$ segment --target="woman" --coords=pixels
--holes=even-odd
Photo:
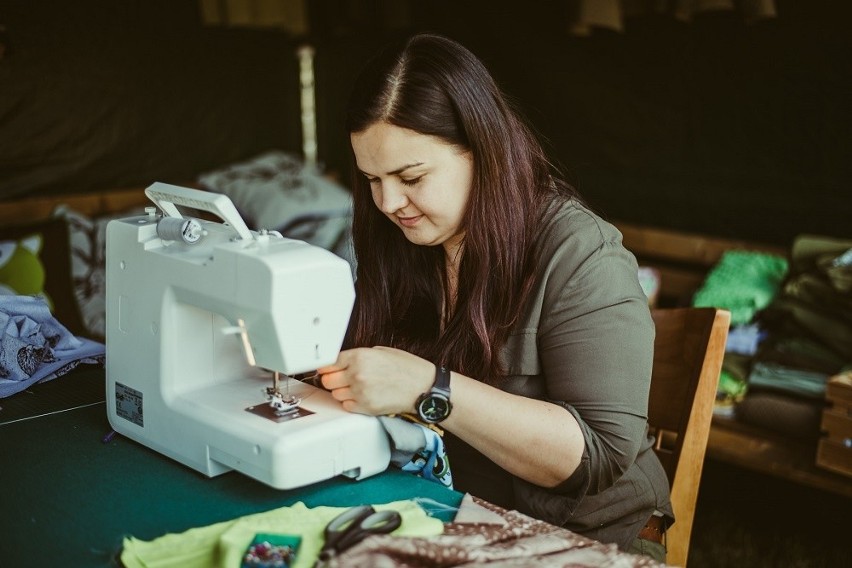
[[[557,176],[531,131],[511,108],[482,63],[463,46],[436,35],[416,35],[398,49],[385,51],[370,62],[355,84],[347,120],[355,162],[353,240],[357,262],[356,299],[345,348],[334,365],[321,369],[322,383],[348,411],[374,415],[413,413],[443,428],[455,488],[627,550],[635,544],[664,560],[660,536],[644,528],[650,519],[671,518],[667,480],[645,430],[654,333],[646,299],[638,282],[636,260],[622,245],[619,232],[584,206],[570,186]]]

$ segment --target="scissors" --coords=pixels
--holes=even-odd
[[[324,533],[325,543],[319,554],[316,567],[322,566],[335,556],[367,537],[374,534],[388,534],[400,526],[402,521],[401,516],[397,511],[391,510],[376,511],[371,505],[351,507],[332,520],[327,526]]]

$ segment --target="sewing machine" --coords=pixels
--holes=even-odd
[[[386,433],[377,418],[347,412],[325,391],[298,379],[337,359],[355,297],[350,264],[328,251],[269,231],[249,231],[227,195],[155,183],[145,193],[160,208],[148,207],[145,215],[110,221],[106,232],[106,363],[108,419],[114,430],[211,477],[234,469],[276,488],[288,490],[341,475],[359,479],[384,471],[391,455]],[[175,205],[212,213],[224,222],[184,217]]]

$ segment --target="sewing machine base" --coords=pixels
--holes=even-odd
[[[360,479],[382,472],[389,465],[390,451],[387,435],[377,418],[347,412],[324,390],[290,379],[289,391],[303,398],[296,417],[275,417],[275,410],[266,403],[254,404],[266,383],[260,376],[249,376],[183,393],[171,401],[161,400],[158,392],[148,393],[131,385],[109,384],[108,416],[113,429],[210,477],[235,470],[278,489],[291,489],[326,480],[340,475]],[[134,388],[137,412],[130,417],[121,414],[120,406],[129,388]]]

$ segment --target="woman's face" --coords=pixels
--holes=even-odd
[[[369,180],[374,203],[389,219],[399,227],[410,242],[421,245],[443,245],[450,258],[454,258],[463,237],[462,222],[471,192],[473,165],[470,153],[437,138],[379,121],[363,131],[351,134],[351,142],[359,171]]]

